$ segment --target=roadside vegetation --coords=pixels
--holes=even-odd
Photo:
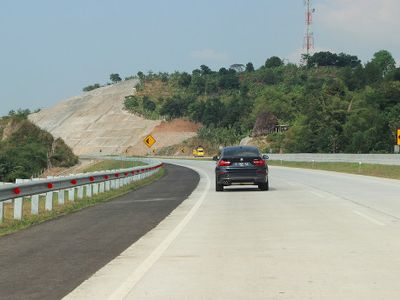
[[[104,85],[100,85],[99,83],[94,83],[96,84],[89,85],[83,88],[82,91],[87,92],[97,89],[101,87],[109,85],[120,82],[122,80],[119,74],[115,73],[111,74],[110,75],[110,81],[112,81]],[[128,78],[131,79],[133,78]],[[128,79],[127,77],[126,79]]]
[[[74,202],[66,200],[64,205],[59,205],[58,200],[57,193],[53,194],[53,211],[45,211],[45,197],[40,197],[39,202],[39,215],[35,216],[30,214],[31,208],[30,199],[25,199],[23,209],[23,220],[13,220],[13,209],[11,204],[5,202],[4,209],[4,221],[0,225],[0,236],[6,235],[49,220],[92,206],[108,201],[132,191],[136,190],[151,183],[164,176],[166,171],[162,167],[160,171],[150,177],[144,179],[130,184],[115,190],[113,190],[89,197],[85,197],[78,201],[76,193]],[[83,195],[86,195],[85,190]]]
[[[373,164],[346,163],[317,162],[300,162],[278,161],[268,161],[268,165],[274,166],[278,166],[298,168],[313,169],[331,171],[361,175],[380,177],[394,179],[400,179],[400,166],[383,165]]]
[[[140,80],[136,94],[125,98],[125,107],[128,111],[153,119],[187,118],[204,126],[199,132],[199,138],[205,141],[210,141],[214,146],[236,144],[245,136],[265,136],[268,142],[263,152],[296,152],[353,153],[392,153],[395,140],[395,131],[400,125],[400,72],[390,52],[383,50],[374,54],[371,60],[364,64],[354,55],[320,52],[305,58],[306,63],[301,66],[285,62],[278,57],[269,57],[263,66],[255,68],[252,63],[232,65],[228,68],[222,67],[217,72],[204,65],[190,73],[184,72],[149,74],[140,73],[128,78],[136,78]]]
[[[19,110],[17,111],[11,111],[8,116],[0,118],[0,182],[11,182],[18,178],[28,178],[40,175],[44,169],[52,167],[70,167],[78,163],[78,158],[74,155],[71,149],[59,138],[55,139],[50,133],[41,129],[29,121],[26,117],[30,114],[30,110]]]
[[[95,163],[87,167],[82,171],[85,172],[93,172],[105,170],[110,170],[128,168],[139,166],[142,166],[147,165],[143,162],[137,161],[133,161],[113,160],[103,160]]]

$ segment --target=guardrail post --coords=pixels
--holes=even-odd
[[[68,191],[68,201],[73,202],[74,202],[75,194],[75,188],[70,188]]]
[[[0,202],[0,223],[4,222],[3,221],[4,215],[4,202]]]
[[[48,192],[47,194],[46,192],[45,208],[46,211],[52,211],[53,207],[53,192]]]
[[[92,195],[92,186],[93,185],[90,184],[86,185],[86,197],[89,197],[89,199]]]
[[[23,211],[23,198],[21,197],[19,198],[17,198],[13,199],[13,218],[17,220],[21,220],[22,219]],[[21,179],[17,179],[16,178],[15,183],[23,183],[30,180]]]
[[[76,189],[78,190],[77,195],[78,200],[84,199],[83,198],[83,186],[80,186]]]
[[[111,185],[110,181],[106,181],[105,184],[105,191],[110,191],[111,187],[109,186]]]
[[[93,185],[93,195],[97,195],[99,192],[99,185],[100,184],[96,183],[94,184]]]
[[[23,219],[22,218],[23,208],[23,198],[15,198],[13,202],[14,210],[13,208],[14,214],[13,212],[14,219],[19,220]]]
[[[31,214],[34,215],[38,215],[39,213],[39,195],[32,195],[31,200]]]
[[[65,190],[59,190],[58,193],[58,203],[59,205],[63,205],[65,201]]]

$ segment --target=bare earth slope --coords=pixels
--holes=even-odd
[[[100,88],[66,100],[51,108],[44,109],[37,113],[30,115],[29,119],[40,127],[47,130],[56,137],[60,137],[78,154],[107,153],[107,154],[122,153],[129,149],[129,153],[142,155],[148,152],[142,141],[148,134],[152,133],[155,128],[163,122],[159,120],[149,120],[126,112],[123,108],[124,97],[135,93],[136,80],[128,80],[120,83]],[[157,136],[157,142],[154,146],[155,149],[168,145],[173,145],[196,134],[189,125],[187,134],[174,134],[174,128],[167,134]]]

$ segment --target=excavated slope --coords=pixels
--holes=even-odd
[[[123,105],[124,97],[134,93],[135,80],[129,80],[116,84],[97,89],[69,99],[51,108],[44,109],[37,113],[30,115],[29,119],[40,127],[47,130],[56,137],[60,137],[73,149],[76,154],[106,153],[108,154],[121,153],[132,146],[139,144],[146,135],[152,132],[155,127],[161,123],[161,121],[148,120],[129,113],[123,110]]]

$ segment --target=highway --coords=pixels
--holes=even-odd
[[[400,276],[400,181],[313,170],[306,170],[275,167],[270,168],[270,191],[262,192],[250,187],[232,187],[221,193],[214,190],[214,162],[194,161],[173,161],[167,161],[194,169],[200,176],[200,181],[194,192],[154,229],[149,232],[72,291],[64,299],[372,299],[398,299],[400,294],[398,280]],[[186,183],[177,180],[174,184],[178,187]]]

